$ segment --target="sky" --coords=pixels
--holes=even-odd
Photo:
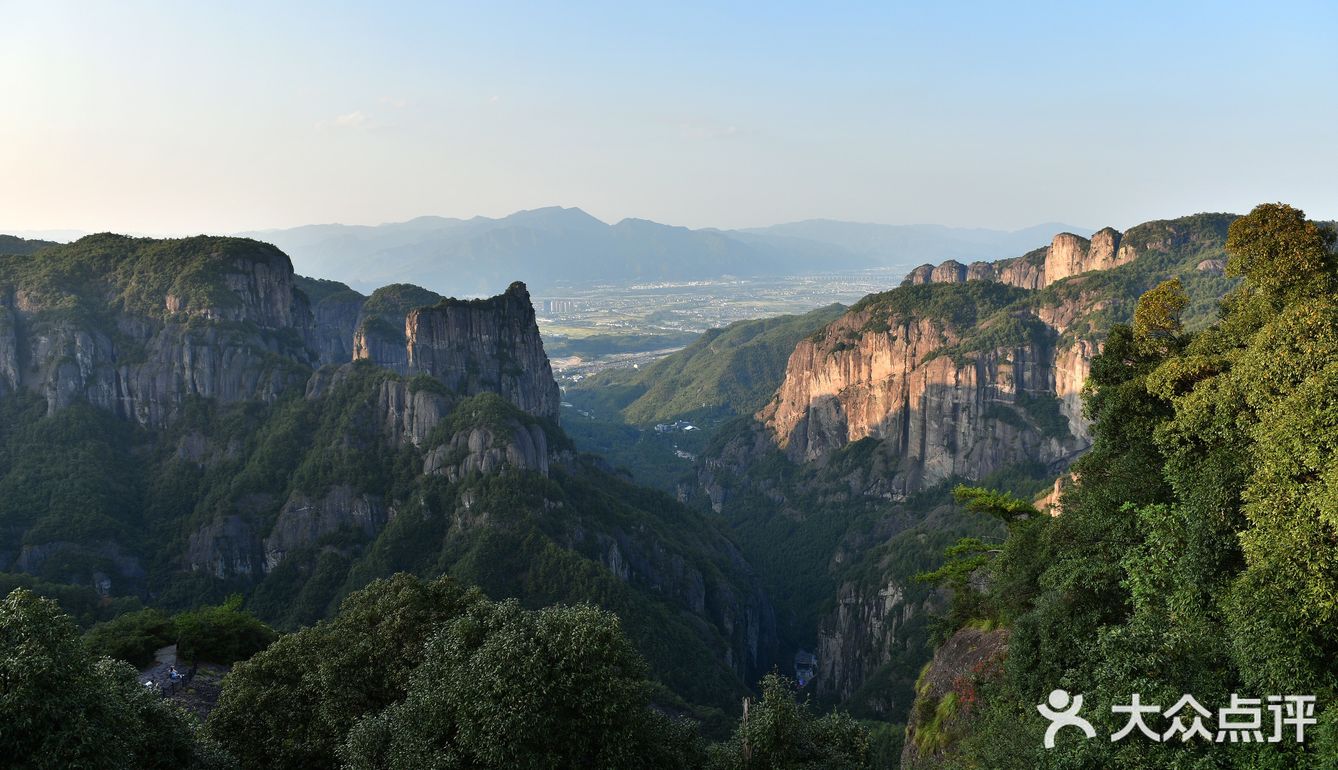
[[[692,227],[749,227],[812,218],[1016,229],[1044,222],[1117,227],[1200,211],[1246,211],[1258,202],[1284,200],[1319,218],[1338,218],[1338,44],[1338,2],[1072,2],[694,3],[205,2],[0,0],[0,232],[64,228],[157,234],[237,231],[333,222],[371,224],[423,215],[492,216],[549,205],[577,206],[608,222],[635,216]]]

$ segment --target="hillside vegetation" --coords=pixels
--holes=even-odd
[[[1076,481],[1062,497],[1062,515],[1015,519],[1001,553],[987,560],[988,581],[957,584],[954,614],[959,623],[1002,625],[1007,631],[1007,655],[997,673],[944,672],[966,677],[980,696],[943,740],[905,755],[914,767],[1174,767],[1289,768],[1331,767],[1338,756],[1333,699],[1338,690],[1334,561],[1338,559],[1334,509],[1338,443],[1338,262],[1335,231],[1307,222],[1299,210],[1273,203],[1229,225],[1227,274],[1243,282],[1227,295],[1218,319],[1194,332],[1180,318],[1192,304],[1181,283],[1172,280],[1145,294],[1128,325],[1113,326],[1103,353],[1093,364],[1087,408],[1095,418],[1093,449],[1074,466]],[[1132,692],[1165,710],[1187,693],[1211,709],[1226,706],[1232,693],[1247,699],[1286,694],[1316,697],[1317,720],[1300,744],[1289,726],[1279,741],[1225,746],[1208,740],[1153,741],[1136,733],[1117,742],[1108,739],[1126,720],[1111,707],[1129,703]],[[1065,730],[1053,751],[1042,748],[1043,721],[1034,709],[1057,686],[1085,694],[1083,714],[1098,729],[1095,741]],[[1274,717],[1265,709],[1261,730],[1268,736]],[[1169,721],[1153,714],[1151,727],[1160,733]]]
[[[54,242],[32,239],[26,239],[19,237],[0,233],[0,254],[15,255],[30,255],[43,248],[58,245]]]
[[[722,329],[710,329],[685,348],[641,369],[617,369],[594,376],[568,391],[568,400],[607,418],[617,412],[627,423],[644,426],[679,419],[725,418],[753,413],[768,401],[784,374],[785,360],[796,343],[844,312],[844,306],[832,305],[808,313],[737,322]]]
[[[185,613],[241,595],[247,610],[284,632],[331,617],[345,596],[378,579],[404,571],[429,579],[449,572],[498,600],[514,599],[527,608],[586,602],[618,613],[657,685],[656,700],[721,727],[720,717],[775,660],[771,608],[756,579],[715,525],[667,496],[634,485],[596,458],[580,455],[554,421],[520,410],[517,392],[457,393],[427,373],[405,376],[362,360],[317,368],[311,340],[354,333],[348,312],[323,327],[320,308],[337,305],[403,332],[405,312],[443,299],[410,284],[385,287],[365,300],[341,283],[294,278],[286,256],[270,245],[235,238],[143,239],[98,234],[27,257],[0,257],[0,325],[0,538],[0,587],[24,588],[65,602],[85,626],[146,607],[165,613]],[[161,617],[135,616],[125,630],[136,642],[117,647],[142,664],[148,644],[163,640]],[[495,345],[501,320],[490,317],[498,302],[478,300],[469,326],[451,332]]]
[[[37,259],[0,256],[0,281],[30,295],[32,300],[54,310],[91,313],[100,311],[129,312],[161,318],[170,312],[164,298],[179,298],[181,311],[239,307],[241,300],[229,287],[226,276],[239,270],[239,263],[265,265],[276,271],[291,270],[287,257],[275,247],[246,239],[213,236],[160,240],[103,233],[43,249]]]

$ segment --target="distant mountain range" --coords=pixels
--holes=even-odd
[[[885,268],[907,270],[927,260],[999,258],[1042,246],[1060,229],[1087,236],[1092,230],[1051,223],[1013,232],[925,225],[896,226],[815,220],[747,230],[690,229],[628,218],[610,226],[577,208],[551,207],[520,212],[501,218],[476,217],[469,219],[427,217],[375,226],[324,224],[238,234],[272,243],[288,254],[301,274],[338,278],[361,290],[407,280],[450,296],[491,295],[520,275],[536,291],[550,291],[559,286],[605,282],[694,280],[731,276],[803,274],[842,269]]]
[[[810,274],[840,270],[883,268],[901,273],[925,262],[988,260],[1012,256],[1047,244],[1055,232],[1066,231],[1088,237],[1093,229],[1051,222],[1015,231],[924,225],[888,225],[825,220],[810,220],[742,230],[694,229],[629,218],[610,225],[577,208],[550,207],[517,212],[502,218],[475,217],[468,219],[429,216],[375,226],[328,224],[243,232],[238,235],[272,243],[288,254],[300,274],[341,280],[364,293],[388,284],[410,282],[449,296],[489,296],[521,277],[537,292],[551,292],[564,285]],[[83,234],[76,231],[24,232],[24,236],[69,242]],[[0,253],[27,253],[40,242],[11,239],[8,248],[0,242]]]

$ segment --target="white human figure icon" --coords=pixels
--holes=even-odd
[[[1083,695],[1070,696],[1066,690],[1056,689],[1051,692],[1048,697],[1049,708],[1046,704],[1040,704],[1036,707],[1039,713],[1052,722],[1044,734],[1044,748],[1049,749],[1054,748],[1056,734],[1061,728],[1070,726],[1080,729],[1088,739],[1095,736],[1095,730],[1089,722],[1078,715],[1083,703]]]

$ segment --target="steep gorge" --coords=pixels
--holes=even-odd
[[[984,482],[1040,494],[1092,441],[1080,394],[1110,324],[1128,321],[1138,296],[1163,280],[1179,277],[1192,299],[1184,321],[1191,327],[1214,315],[1216,302],[1233,284],[1221,271],[1229,215],[1208,214],[1142,224],[1123,233],[1107,228],[1087,239],[1061,233],[1045,248],[995,263],[922,265],[899,288],[863,299],[823,329],[798,343],[789,358],[783,382],[769,403],[749,421],[722,432],[698,462],[695,486],[683,495],[709,506],[730,521],[747,557],[768,567],[789,644],[819,654],[815,691],[864,713],[895,716],[909,705],[914,672],[927,657],[923,623],[936,601],[913,581],[917,569],[930,569],[939,560],[948,535],[1000,536],[990,523],[956,509],[947,497],[948,486],[959,481]],[[825,608],[814,617],[795,610],[794,598],[825,596]],[[765,553],[786,553],[784,560],[765,562]]]

